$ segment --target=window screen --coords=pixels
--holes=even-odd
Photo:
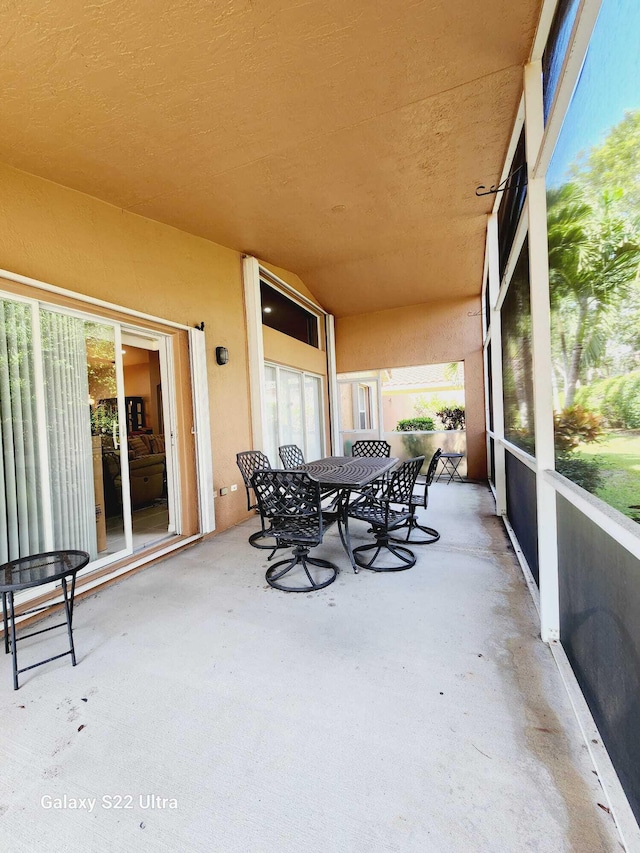
[[[544,119],[546,124],[557,88],[559,82],[560,74],[568,46],[569,40],[580,2],[580,0],[560,0],[552,24],[542,61],[543,79],[543,97]]]
[[[510,441],[532,455],[535,453],[532,360],[528,244],[525,239],[502,308],[503,378],[505,437]]]
[[[504,274],[526,197],[526,188],[527,174],[524,129],[523,127],[515,152],[511,166],[509,188],[502,193],[502,199],[498,211],[499,274],[501,281]]]

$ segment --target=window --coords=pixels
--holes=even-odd
[[[319,346],[318,323],[318,317],[301,306],[278,290],[261,280],[260,285],[261,291],[262,323],[267,326],[316,348]]]
[[[372,420],[371,415],[371,402],[370,387],[367,385],[359,385],[357,393],[358,395],[358,424],[360,429],[365,430],[370,429]]]
[[[558,84],[571,33],[581,0],[560,0],[554,16],[547,43],[542,59],[543,75],[543,95],[544,119],[546,124]]]
[[[527,173],[524,128],[523,128],[515,151],[510,170],[509,188],[503,192],[498,212],[499,275],[501,280],[504,274],[515,237],[519,220],[523,209],[526,196]]]
[[[533,393],[533,367],[531,341],[531,322],[528,241],[524,241],[501,311],[503,352],[504,433],[507,439],[533,456],[535,452]]]
[[[265,364],[265,414],[266,420],[264,431],[265,450],[274,468],[280,466],[278,449],[281,445],[294,444],[301,448],[308,462],[322,457],[324,450],[324,416],[322,380],[320,376],[270,364]]]
[[[638,476],[640,413],[640,149],[640,53],[636,42],[640,28],[640,4],[626,0],[608,0],[600,8],[580,77],[565,118],[547,174],[547,202],[555,424],[556,467],[559,472],[636,521],[640,520],[640,480]]]

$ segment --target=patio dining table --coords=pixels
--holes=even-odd
[[[307,472],[325,490],[335,490],[338,494],[337,510],[338,516],[338,528],[341,540],[355,573],[359,571],[353,555],[349,531],[349,523],[348,510],[351,491],[359,491],[379,478],[395,466],[399,460],[393,457],[380,458],[331,456],[298,466],[296,470]]]

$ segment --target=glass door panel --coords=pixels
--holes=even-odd
[[[305,388],[305,418],[306,446],[305,457],[309,462],[323,457],[323,427],[321,393],[322,387],[320,378],[306,374],[304,378]]]
[[[34,358],[32,308],[30,304],[1,299],[0,304],[0,518],[7,526],[0,534],[0,563],[45,550],[47,537],[40,484],[39,417],[36,392],[37,388],[36,367]]]
[[[48,460],[48,471],[54,548],[77,548],[88,551],[93,560],[126,550],[125,521],[128,513],[122,499],[122,474],[119,436],[119,411],[117,389],[115,327],[58,312],[40,309],[40,328]]]
[[[304,449],[304,439],[302,405],[303,401],[302,394],[302,374],[288,370],[280,369],[280,376],[278,402],[278,409],[281,444],[294,444]]]
[[[278,452],[279,443],[278,430],[278,407],[277,384],[277,372],[276,368],[270,365],[265,365],[265,388],[264,399],[265,403],[264,448],[273,468],[279,468],[281,464]]]

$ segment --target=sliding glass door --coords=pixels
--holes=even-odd
[[[169,381],[170,346],[166,337],[20,297],[0,294],[0,562],[54,549],[80,549],[90,553],[93,568],[133,553],[179,532],[177,516],[178,471],[173,459],[173,442],[164,443],[164,425],[172,423],[173,386]]]
[[[265,417],[264,432],[265,450],[274,468],[281,465],[278,450],[279,446],[286,444],[295,444],[301,448],[307,461],[322,458],[324,451],[324,419],[322,385],[322,380],[320,376],[265,363]]]

